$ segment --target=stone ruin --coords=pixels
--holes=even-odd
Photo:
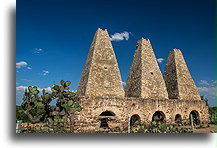
[[[126,133],[129,127],[137,123],[142,124],[149,124],[153,121],[161,121],[170,124],[176,124],[180,122],[183,124],[190,124],[190,114],[196,118],[198,123],[203,123],[205,124],[209,122],[208,106],[206,106],[206,102],[202,100],[200,96],[188,69],[180,49],[175,49],[171,51],[167,60],[165,71],[163,77],[160,70],[153,50],[149,39],[141,39],[137,42],[134,57],[127,80],[125,90],[124,90],[118,65],[108,32],[99,28],[96,32],[90,48],[87,60],[81,76],[77,92],[79,98],[79,102],[82,108],[81,112],[75,112],[73,116],[73,132],[78,133],[103,132],[114,132]]]

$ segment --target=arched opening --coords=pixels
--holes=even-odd
[[[182,122],[182,118],[180,114],[176,114],[175,119],[175,123],[177,124],[181,124]]]
[[[116,115],[112,112],[110,111],[106,111],[102,112],[99,116],[105,116],[105,117],[105,118],[101,118],[100,121],[101,121],[100,126],[100,128],[109,128],[108,123],[109,119],[109,116],[114,116]],[[108,116],[107,119],[106,116],[107,116]]]
[[[130,126],[138,125],[140,122],[140,116],[136,114],[135,114],[131,116],[130,121]]]
[[[165,123],[165,114],[161,111],[156,111],[153,116],[152,119],[152,121],[161,122]]]
[[[196,110],[192,110],[194,111],[191,111],[189,117],[191,123],[191,119],[193,120],[193,124],[197,125],[201,123],[200,122],[199,114]],[[192,118],[191,117],[192,115]]]
[[[105,111],[101,113],[100,116],[115,116],[115,114],[113,112],[109,111]]]

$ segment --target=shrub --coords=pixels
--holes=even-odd
[[[192,129],[184,128],[179,127],[181,126],[173,125],[165,124],[161,122],[157,122],[153,121],[150,125],[138,125],[131,128],[131,132],[134,133],[191,133],[193,132]]]

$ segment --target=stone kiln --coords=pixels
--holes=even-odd
[[[173,124],[180,122],[187,125],[190,121],[189,117],[191,113],[200,123],[208,123],[209,121],[208,107],[205,102],[206,101],[201,100],[200,96],[188,69],[184,59],[180,50],[174,49],[169,55],[163,77],[161,73],[149,39],[142,39],[137,42],[136,49],[126,84],[125,92],[124,91],[118,65],[107,30],[103,30],[99,28],[96,33],[92,42],[86,63],[80,81],[77,91],[82,109],[82,112],[75,112],[73,121],[73,132],[77,133],[100,132],[115,132],[126,133],[128,129],[128,124],[133,125],[137,123],[144,124],[148,124],[153,121],[161,121],[169,124]]]

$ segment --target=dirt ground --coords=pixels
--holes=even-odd
[[[209,127],[201,128],[197,128],[193,130],[193,133],[216,133],[216,125],[212,124],[210,124]]]

